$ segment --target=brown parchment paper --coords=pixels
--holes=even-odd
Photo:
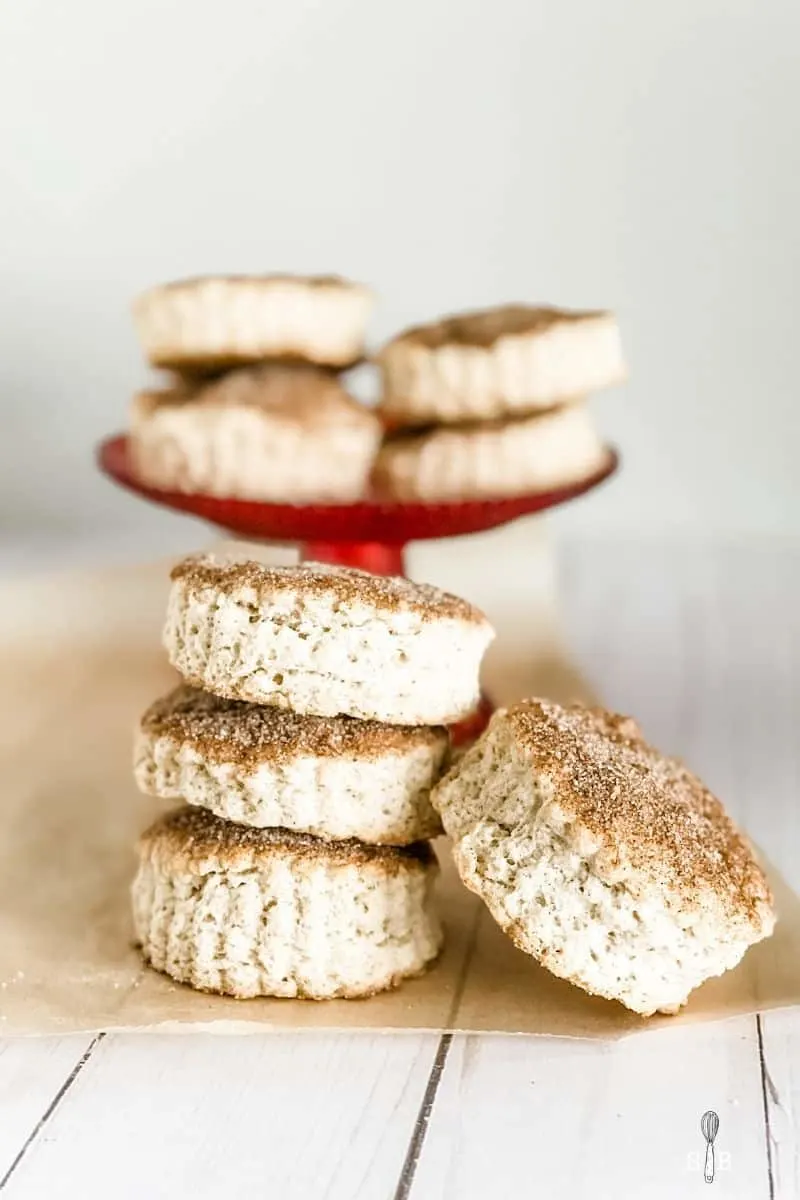
[[[426,976],[393,992],[363,1001],[313,1002],[278,1000],[239,1001],[197,994],[143,967],[132,943],[128,890],[135,864],[133,847],[137,834],[163,807],[138,795],[131,778],[132,729],[143,708],[176,680],[159,646],[169,566],[159,565],[12,584],[0,588],[0,761],[2,765],[0,871],[0,1034],[33,1035],[104,1029],[206,1030],[216,1032],[323,1029],[492,1031],[611,1039],[660,1024],[716,1019],[800,1002],[800,901],[772,871],[780,917],[775,937],[750,951],[738,969],[700,988],[680,1016],[643,1020],[616,1004],[593,998],[548,974],[506,940],[479,901],[459,884],[444,839],[436,844],[442,868],[440,896],[448,938],[443,958]],[[538,536],[527,545],[526,588],[517,591],[519,610],[506,598],[490,612],[501,635],[488,665],[488,681],[497,701],[535,692],[566,701],[586,694],[580,679],[564,658],[555,621],[550,562]]]

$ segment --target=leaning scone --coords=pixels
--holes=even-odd
[[[430,802],[430,789],[441,774],[449,751],[449,733],[444,727],[390,725],[344,717],[303,716],[270,706],[227,700],[184,685],[154,703],[142,717],[135,745],[135,777],[142,792],[203,807],[223,818],[254,827],[281,827],[329,839],[355,838],[374,844],[406,845],[438,835],[442,825]]]
[[[295,359],[343,369],[363,357],[366,327],[374,299],[369,289],[336,276],[265,275],[261,276],[220,276],[189,279],[154,287],[140,296],[134,304],[134,320],[143,350],[152,365],[192,373],[211,373],[266,359]]]
[[[768,883],[749,846],[719,802],[685,766],[647,745],[634,721],[602,711],[529,700],[497,712],[485,733],[434,790],[432,798],[453,841],[454,860],[463,882],[483,899],[494,918],[519,948],[536,957],[547,969],[592,993],[619,1001],[640,1014],[676,1011],[700,983],[736,965],[749,946],[770,935],[776,922]]]
[[[372,847],[356,842],[326,842],[284,830],[256,830],[226,822],[199,808],[181,808],[157,821],[139,840],[140,865],[132,888],[135,933],[146,961],[153,967],[194,988],[240,997],[273,996],[318,999],[369,996],[421,972],[440,950],[442,934],[431,904],[431,888],[438,869],[433,851],[424,843],[405,848]]]
[[[129,442],[134,470],[140,482],[164,490],[291,504],[322,501],[353,502],[363,493],[380,439],[381,427],[378,417],[351,397],[332,374],[310,366],[261,365],[234,371],[218,379],[140,393],[133,403]]]
[[[430,586],[353,569],[308,563],[295,567],[271,567],[249,560],[208,555],[187,558],[173,569],[164,640],[170,661],[190,684],[223,697],[277,706],[297,713],[324,716],[343,715],[401,725],[436,725],[453,723],[470,714],[479,702],[479,663],[495,633],[483,614],[465,601]]]
[[[626,374],[618,326],[612,313],[600,311],[577,311],[521,305],[506,306],[454,315],[401,332],[381,349],[378,359],[383,379],[382,413],[388,422],[400,426],[490,419],[545,409],[623,380]]]
[[[378,494],[399,501],[443,502],[520,495],[574,486],[593,478],[609,464],[609,453],[593,424],[584,403],[575,403],[538,415],[501,421],[436,427],[425,430],[390,434],[381,447],[373,471],[373,481]]]

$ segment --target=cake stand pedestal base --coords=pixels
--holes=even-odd
[[[308,541],[301,544],[300,555],[302,561],[324,563],[358,568],[376,574],[405,576],[404,544],[386,544],[378,542],[342,542]]]

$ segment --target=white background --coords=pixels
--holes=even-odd
[[[6,529],[163,526],[163,515],[113,490],[92,471],[92,442],[123,424],[130,394],[146,377],[128,318],[130,296],[151,283],[193,272],[334,269],[375,284],[383,300],[372,331],[377,341],[404,323],[455,308],[518,298],[617,308],[633,372],[629,386],[596,398],[595,413],[626,456],[623,476],[562,518],[585,531],[790,532],[800,529],[800,484],[797,473],[800,162],[800,7],[795,0],[480,0],[330,1],[201,0],[9,0],[0,6],[0,521]]]

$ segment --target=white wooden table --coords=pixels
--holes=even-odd
[[[800,1013],[780,1013],[638,1036],[613,1046],[512,1037],[427,1035],[105,1036],[0,1042],[0,1191],[11,1197],[216,1198],[243,1194],[287,1200],[392,1200],[474,1200],[534,1197],[604,1200],[717,1195],[757,1200],[800,1196]],[[610,704],[635,713],[654,740],[687,758],[720,794],[797,889],[800,882],[800,546],[778,544],[731,547],[641,544],[572,544],[562,549],[564,594],[570,642],[581,664]],[[710,1190],[703,1181],[700,1116],[708,1108],[720,1114],[716,1179]],[[18,547],[8,559],[14,570],[27,563],[29,554]]]

